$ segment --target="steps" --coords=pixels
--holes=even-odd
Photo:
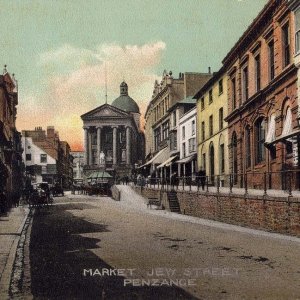
[[[171,192],[167,192],[167,196],[169,204],[170,211],[172,212],[181,213],[180,208],[180,207],[177,196],[177,192],[175,191],[169,191]]]

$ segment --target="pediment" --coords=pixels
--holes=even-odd
[[[105,105],[100,106],[93,110],[82,115],[81,117],[82,119],[101,118],[116,118],[120,117],[122,118],[127,117],[130,115],[128,113],[113,106],[108,104],[103,104]]]

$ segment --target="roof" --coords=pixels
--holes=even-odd
[[[137,104],[130,96],[121,95],[113,101],[111,105],[120,109],[124,111],[128,112],[141,113]]]

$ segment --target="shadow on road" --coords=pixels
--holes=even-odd
[[[170,299],[197,299],[182,289],[176,286],[170,287],[166,286],[160,287],[124,287],[124,277],[116,276],[83,276],[83,269],[97,269],[101,270],[103,268],[114,269],[109,265],[93,253],[90,249],[101,248],[101,239],[83,237],[79,234],[89,233],[93,233],[109,232],[106,225],[94,224],[74,216],[66,210],[71,209],[85,209],[89,207],[85,204],[72,204],[67,205],[52,206],[48,209],[39,211],[34,217],[31,235],[30,251],[31,273],[31,283],[32,294],[35,299],[126,299],[130,300],[139,299],[148,299],[154,300],[161,299],[165,300]]]

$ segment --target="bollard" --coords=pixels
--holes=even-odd
[[[246,172],[244,176],[245,180],[245,194],[248,194],[248,180],[247,182],[248,178],[247,180],[247,174]]]
[[[230,193],[232,193],[233,183],[233,178],[231,173],[229,176],[229,181]]]
[[[220,175],[217,175],[217,193],[221,192],[220,191]]]

